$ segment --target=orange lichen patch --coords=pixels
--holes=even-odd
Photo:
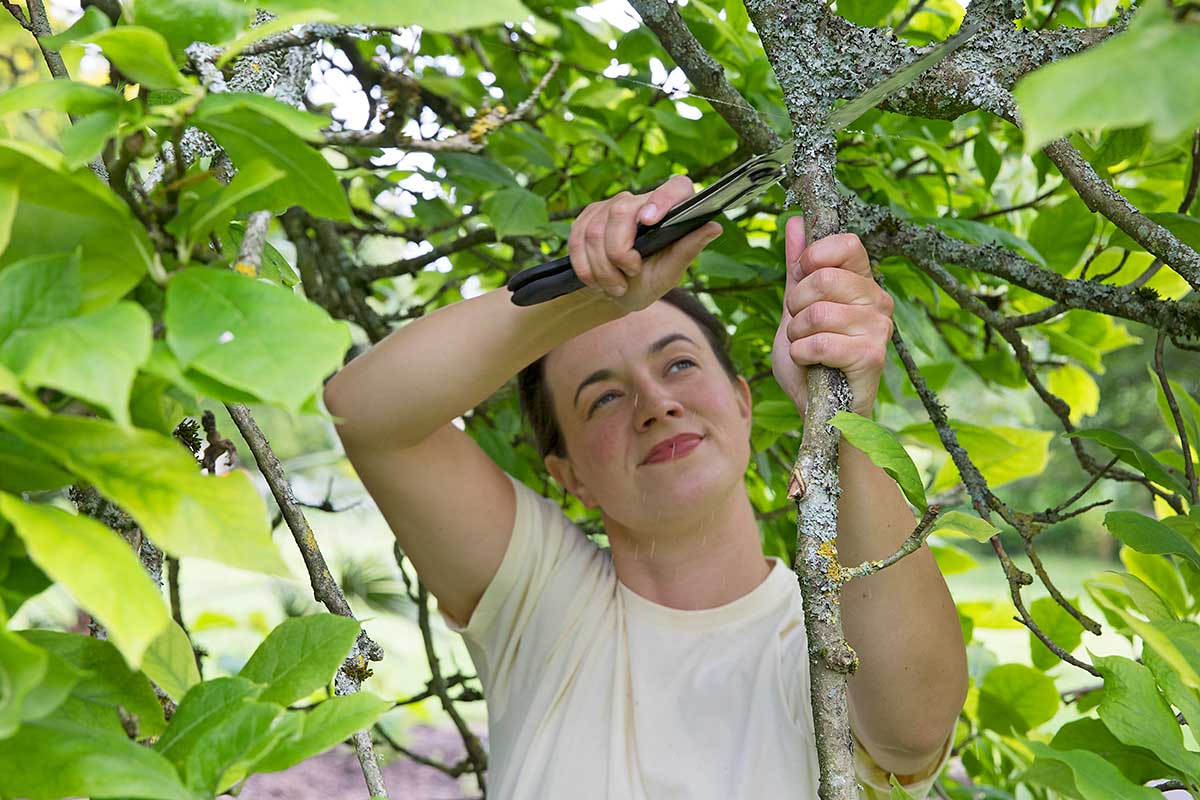
[[[248,277],[257,277],[258,272],[255,266],[249,263],[241,261],[237,261],[233,266],[233,270],[239,274]]]
[[[508,112],[507,107],[501,104],[494,109],[480,115],[473,123],[468,133],[468,138],[474,142],[481,142],[486,135],[500,126],[504,117]]]

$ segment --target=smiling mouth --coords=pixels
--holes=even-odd
[[[684,457],[693,451],[704,439],[698,436],[690,436],[672,442],[670,446],[665,446],[655,450],[642,464],[646,465],[669,462]]]

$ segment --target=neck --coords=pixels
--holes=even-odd
[[[633,529],[603,515],[617,577],[625,586],[646,599],[673,608],[691,610],[712,608],[727,604],[752,591],[766,578],[771,566],[763,554],[758,524],[742,483],[729,496],[712,503],[707,511],[697,516],[656,521],[651,529]]]

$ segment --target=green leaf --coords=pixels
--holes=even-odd
[[[43,680],[47,669],[48,655],[4,628],[0,628],[0,741],[15,733],[24,716],[23,707],[26,697],[32,693]]]
[[[124,104],[123,96],[113,89],[70,80],[41,80],[7,89],[0,97],[0,115],[36,109],[61,112],[76,115],[84,115],[103,110],[115,110]]]
[[[39,37],[39,44],[46,49],[61,50],[65,45],[111,27],[112,23],[107,16],[96,6],[89,5],[84,10],[83,15],[64,31],[49,37]]]
[[[148,88],[184,88],[189,85],[176,66],[166,39],[159,33],[149,28],[131,25],[123,25],[104,30],[80,40],[81,44],[94,44],[100,47],[105,57],[129,79]]]
[[[211,679],[195,685],[183,696],[167,728],[154,745],[155,750],[181,767],[201,740],[248,701],[256,700],[261,688],[247,679],[235,676]]]
[[[41,451],[10,434],[0,431],[0,490],[16,493],[31,491],[47,491],[64,487],[73,481],[73,477],[67,472],[61,469]]]
[[[217,46],[235,37],[249,22],[251,9],[236,0],[136,0],[133,9],[133,19],[139,25],[153,29],[164,37],[172,53],[180,56],[187,46],[194,42],[206,42]]]
[[[897,4],[896,0],[841,0],[837,6],[838,13],[845,18],[859,25],[870,26],[875,26],[884,21]]]
[[[696,261],[696,272],[701,275],[729,279],[737,281],[748,281],[756,279],[758,275],[751,267],[723,253],[711,250],[706,250],[701,252]]]
[[[62,467],[95,485],[102,494],[126,510],[154,542],[171,555],[206,558],[236,567],[285,576],[290,575],[269,535],[265,505],[247,476],[238,470],[219,476],[201,476],[194,459],[172,438],[141,429],[123,430],[110,422],[90,418],[54,416],[46,419],[0,405],[0,426],[46,454]]]
[[[990,189],[1002,165],[1002,157],[995,149],[988,135],[986,128],[982,128],[973,143],[973,156],[980,173],[984,180],[984,186]]]
[[[1059,751],[1084,750],[1095,753],[1118,768],[1124,776],[1134,783],[1140,785],[1163,775],[1164,765],[1152,752],[1140,747],[1131,747],[1118,740],[1098,718],[1086,717],[1063,724],[1050,741],[1050,746]],[[1092,693],[1102,695],[1103,691]]]
[[[1080,260],[1091,241],[1096,225],[1096,217],[1079,198],[1074,197],[1050,207],[1040,205],[1029,232],[1029,242],[1044,258],[1049,267],[1064,275],[1071,271]]]
[[[1145,214],[1145,216],[1163,226],[1184,243],[1193,249],[1200,251],[1200,219],[1183,214],[1166,212],[1153,212]],[[1145,251],[1144,247],[1135,241],[1123,231],[1118,229],[1113,233],[1108,242],[1109,247],[1123,248],[1138,251]]]
[[[99,730],[57,720],[42,720],[24,724],[16,735],[0,742],[0,794],[32,800],[56,800],[63,797],[135,797],[147,800],[198,800],[197,796],[183,786],[173,766],[159,754],[130,740],[123,734]]]
[[[1092,664],[1103,676],[1105,687],[1103,698],[1099,707],[1099,716],[1114,736],[1126,744],[1144,747],[1155,753],[1164,763],[1188,776],[1195,782],[1200,765],[1200,755],[1189,751],[1184,747],[1182,731],[1169,704],[1163,699],[1148,668],[1129,659],[1118,656],[1092,656]]]
[[[898,780],[894,774],[889,773],[890,784],[891,788],[889,796],[889,800],[914,800],[913,797]]]
[[[174,620],[170,620],[164,630],[150,645],[144,657],[142,669],[161,689],[177,702],[184,697],[190,688],[200,682],[201,678],[195,660],[193,648],[187,634]]]
[[[87,168],[73,172],[65,167],[62,154],[26,142],[0,141],[0,174],[19,187],[18,204],[12,226],[10,244],[0,257],[0,275],[11,264],[33,256],[45,257],[47,253],[68,253],[81,246],[82,311],[87,312],[111,305],[139,282],[153,263],[153,250],[144,227],[134,219],[127,206]]]
[[[201,796],[210,797],[217,794],[219,788],[224,788],[223,775],[231,768],[266,735],[272,723],[284,710],[279,704],[265,702],[243,701],[232,707],[230,713],[198,739],[182,766],[182,773],[186,784]]]
[[[939,569],[944,576],[959,574],[975,569],[979,566],[979,562],[965,550],[954,545],[931,543],[927,544],[934,557]]]
[[[1151,647],[1145,647],[1142,653],[1142,661],[1150,671],[1169,703],[1180,710],[1191,729],[1200,719],[1200,693],[1195,689],[1185,686],[1179,676],[1161,656]]]
[[[961,511],[949,511],[939,516],[930,530],[930,534],[956,534],[966,536],[980,542],[986,542],[1001,532],[989,522],[978,517]]]
[[[369,692],[360,691],[355,694],[330,698],[308,711],[289,711],[288,716],[297,716],[302,724],[296,737],[281,741],[261,760],[254,765],[255,772],[270,772],[284,770],[341,742],[357,731],[369,729],[393,704]]]
[[[1116,511],[1105,514],[1104,525],[1120,541],[1138,551],[1151,554],[1170,554],[1182,556],[1200,568],[1200,554],[1187,539],[1159,521],[1136,512],[1128,511]]]
[[[1134,784],[1124,777],[1115,766],[1096,754],[1085,750],[1060,751],[1035,740],[1026,740],[1025,743],[1035,755],[1035,766],[1043,760],[1058,762],[1069,768],[1076,795],[1091,800],[1161,800],[1162,792]]]
[[[74,315],[80,304],[81,294],[78,251],[72,254],[58,253],[46,256],[35,256],[10,265],[0,270],[0,360],[3,356],[8,341],[17,331],[39,328],[53,323],[62,318]]]
[[[753,410],[753,422],[755,426],[778,433],[790,433],[801,430],[803,426],[803,420],[799,415],[793,402],[789,400],[766,400],[755,403]]]
[[[19,190],[16,184],[3,179],[0,183],[0,255],[6,250],[10,242],[13,224],[16,215],[19,199]]]
[[[897,482],[907,499],[924,514],[928,506],[921,476],[904,447],[892,432],[867,417],[843,410],[832,417],[828,424],[842,432],[848,442],[869,457],[874,464],[882,469]]]
[[[1033,620],[1048,638],[1069,654],[1081,643],[1084,628],[1077,619],[1069,613],[1051,597],[1044,597],[1033,601],[1029,609]],[[1061,659],[1055,654],[1036,636],[1031,631],[1029,635],[1030,648],[1033,666],[1046,671],[1060,663]],[[1078,598],[1068,598],[1075,608],[1079,608]]]
[[[1150,479],[1156,483],[1186,496],[1188,491],[1179,481],[1167,472],[1166,468],[1145,449],[1120,433],[1105,429],[1086,429],[1060,434],[1064,438],[1079,437],[1096,441],[1108,449],[1122,461],[1138,468]]]
[[[1200,678],[1195,665],[1200,664],[1200,625],[1190,622],[1157,620],[1148,622],[1142,620],[1122,608],[1094,586],[1085,581],[1085,587],[1098,605],[1107,609],[1122,620],[1162,657],[1179,676],[1182,683],[1191,689],[1200,689]]]
[[[1048,464],[1048,446],[1054,435],[1050,432],[994,425],[982,426],[951,419],[950,423],[960,445],[967,450],[973,462],[991,486],[995,487],[1023,478],[1041,474]],[[935,493],[958,484],[962,480],[952,459],[947,457],[927,491]],[[909,426],[899,431],[898,436],[910,436],[932,447],[941,448],[940,438],[932,422]]]
[[[1069,417],[1072,423],[1078,425],[1084,416],[1095,415],[1099,409],[1100,392],[1095,380],[1087,371],[1074,364],[1068,364],[1051,369],[1047,378],[1047,389],[1067,403],[1070,408]]]
[[[1182,385],[1175,381],[1168,379],[1168,385],[1173,395],[1181,417],[1186,435],[1192,448],[1200,452],[1200,405]],[[1161,383],[1155,379],[1154,383],[1156,390],[1158,407],[1164,423],[1178,436],[1175,420],[1166,399]]]
[[[238,204],[255,198],[257,194],[284,178],[284,173],[265,160],[257,160],[243,166],[228,184],[212,194],[205,195],[190,205],[181,204],[180,212],[167,226],[167,230],[183,238],[191,244],[203,241],[214,228],[228,221]]]
[[[34,330],[25,330],[10,339],[0,350],[0,356],[20,377],[28,388],[52,387],[103,407],[117,423],[126,427],[131,425],[128,408],[130,391],[138,369],[150,354],[152,335],[152,322],[148,313],[137,303],[122,301],[113,306]]]
[[[537,233],[540,227],[549,222],[544,198],[519,187],[499,190],[483,201],[482,208],[492,221],[498,238],[516,235]]]
[[[240,106],[224,108],[219,105],[206,107],[203,102],[191,120],[193,124],[211,134],[238,167],[265,159],[284,171],[286,177],[258,193],[264,209],[279,213],[294,205],[302,205],[311,215],[348,222],[351,216],[345,193],[332,168],[322,155],[272,115],[265,114],[261,110]]]
[[[79,119],[72,125],[64,130],[61,139],[65,166],[70,169],[75,169],[89,162],[100,155],[107,142],[116,135],[121,119],[117,110],[105,110],[90,114]]]
[[[1003,735],[1022,735],[1052,718],[1060,705],[1059,695],[1052,679],[1039,671],[1021,664],[1004,664],[994,668],[988,672],[980,689],[979,702],[979,717],[980,725]]]
[[[297,137],[310,142],[320,142],[323,138],[322,130],[330,125],[330,120],[328,116],[301,110],[263,95],[243,92],[224,92],[208,94],[196,109],[195,115],[199,117],[218,116],[222,114],[239,111],[246,111],[267,117],[281,125]]]
[[[331,614],[320,614],[288,619],[275,628],[255,651],[238,675],[267,687],[259,699],[287,705],[304,698],[327,684],[347,655],[357,636],[360,626],[356,620]]]
[[[227,270],[196,268],[175,273],[167,286],[165,318],[168,342],[181,365],[295,412],[321,385],[321,380],[338,369],[351,342],[346,323],[332,320],[324,310],[288,290],[264,281],[247,278]],[[280,338],[279,331],[288,331],[287,341]]]
[[[1014,91],[1025,127],[1025,152],[1030,153],[1051,140],[1077,129],[1135,127],[1148,123],[1153,140],[1161,142],[1173,141],[1192,131],[1200,121],[1200,74],[1194,69],[1195,55],[1200,48],[1200,27],[1186,21],[1175,21],[1168,5],[1155,3],[1140,6],[1127,31],[1079,54],[1051,63],[1020,80]]]
[[[529,16],[529,12],[516,0],[496,0],[486,3],[479,3],[472,0],[408,0],[402,3],[378,3],[371,0],[347,0],[334,4],[323,4],[310,0],[264,0],[262,7],[280,13],[299,13],[307,11],[318,13],[327,9],[336,15],[335,21],[342,24],[363,24],[383,26],[401,26],[418,25],[429,31],[454,32],[493,25],[503,22],[520,23]]]
[[[52,506],[28,504],[11,495],[0,493],[0,513],[7,517],[23,540],[31,558],[48,575],[66,588],[80,605],[103,622],[113,642],[132,666],[138,665],[146,648],[165,626],[169,616],[158,588],[153,584],[130,547],[105,526],[85,516],[74,515]]]
[[[161,704],[145,674],[129,668],[121,654],[111,642],[80,634],[38,629],[22,631],[20,637],[80,672],[82,676],[71,692],[72,699],[94,706],[98,713],[110,715],[116,729],[120,730],[120,722],[115,710],[118,704],[138,718],[139,736],[154,736],[162,733],[166,725]]]

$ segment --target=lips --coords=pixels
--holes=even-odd
[[[642,464],[660,463],[684,456],[692,451],[703,439],[701,435],[690,433],[675,436],[661,442],[654,446],[643,460]]]

